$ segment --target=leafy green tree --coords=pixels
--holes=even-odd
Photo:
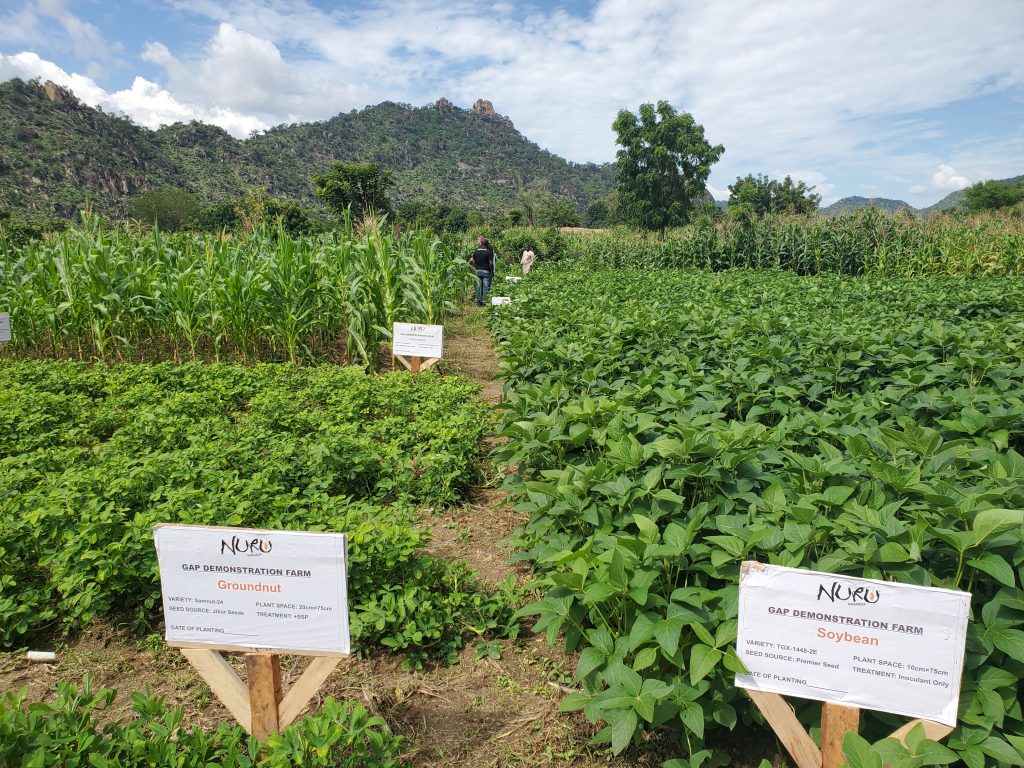
[[[1013,183],[991,180],[978,183],[966,189],[962,201],[963,207],[969,212],[979,212],[989,210],[995,210],[1012,206],[1024,199],[1024,180]]]
[[[397,213],[400,221],[407,225],[411,225],[432,230],[437,234],[465,232],[469,227],[469,212],[458,206],[443,203],[435,205],[429,202],[417,201],[407,201],[399,206]]]
[[[352,215],[355,220],[361,220],[367,213],[388,214],[394,212],[388,196],[388,189],[394,185],[394,179],[391,171],[374,163],[347,163],[335,161],[327,172],[314,175],[313,179],[317,195],[336,213],[340,216],[346,208],[351,208]]]
[[[804,181],[795,182],[788,174],[782,182],[762,174],[755,177],[752,173],[742,178],[738,177],[734,184],[729,186],[730,196],[727,210],[733,218],[756,218],[772,213],[810,214],[816,211],[821,201],[821,196],[813,192],[814,186],[808,187]]]
[[[587,207],[584,214],[583,221],[584,225],[588,227],[598,228],[606,226],[609,221],[609,207],[607,201],[603,200],[594,200]]]
[[[218,232],[225,230],[233,230],[239,227],[240,222],[237,209],[237,202],[232,200],[223,200],[202,208],[194,219],[197,228],[205,231]]]
[[[703,127],[687,112],[679,113],[666,101],[659,101],[657,105],[642,104],[637,116],[627,110],[620,111],[612,126],[617,135],[617,142],[622,148],[617,153],[617,175],[620,207],[626,218],[646,229],[657,230],[663,240],[666,227],[687,224],[697,201],[704,195],[711,166],[719,160],[724,151],[723,145],[712,145],[706,140]]]
[[[574,202],[553,192],[547,180],[535,180],[518,191],[519,208],[528,226],[558,227],[563,226],[579,226],[579,215]],[[517,220],[521,223],[521,217]]]
[[[566,198],[554,195],[545,199],[542,206],[539,210],[536,219],[537,226],[554,227],[579,227],[580,219],[575,203]]]
[[[6,245],[10,247],[23,245],[33,240],[40,240],[48,233],[62,232],[71,225],[69,220],[52,216],[34,211],[0,209],[0,246]]]
[[[129,206],[129,217],[148,224],[157,224],[164,231],[176,231],[182,228],[198,215],[200,208],[194,196],[180,188],[167,187],[144,193],[133,199]]]

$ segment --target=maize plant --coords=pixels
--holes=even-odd
[[[293,238],[281,229],[257,229],[240,237],[165,234],[155,228],[151,233],[102,228],[96,220],[85,218],[80,227],[46,240],[0,251],[0,310],[11,312],[13,336],[7,355],[85,359],[106,361],[213,360],[310,362],[324,360],[353,362],[376,368],[395,321],[441,324],[473,277],[469,268],[438,240],[419,232],[396,236],[377,224],[356,235],[349,221],[338,232],[315,238]]]

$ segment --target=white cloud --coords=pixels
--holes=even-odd
[[[828,205],[840,198],[835,193],[835,185],[827,181],[827,177],[824,173],[814,170],[798,170],[772,174],[776,178],[781,180],[788,176],[796,183],[803,182],[810,188],[812,188],[812,192],[821,196],[823,205]]]
[[[940,190],[955,191],[969,186],[971,182],[967,177],[957,174],[956,170],[950,165],[941,164],[932,178],[932,188]]]
[[[66,10],[62,0],[39,0],[38,5],[40,12],[57,20],[65,31],[77,56],[84,60],[105,60],[109,58],[113,50],[119,50],[120,46],[108,44],[99,30],[96,26],[83,20]]]
[[[0,54],[0,80],[13,78],[50,80],[71,89],[82,102],[111,112],[129,115],[138,124],[151,128],[176,122],[184,122],[195,119],[222,127],[231,134],[241,138],[269,127],[257,118],[220,107],[209,107],[181,102],[157,84],[140,77],[135,78],[130,88],[112,92],[106,91],[86,76],[66,72],[55,64],[44,60],[34,53],[24,52],[11,56]]]
[[[486,97],[530,139],[570,160],[599,162],[614,159],[613,120],[618,110],[663,98],[704,124],[708,139],[727,148],[711,179],[719,193],[738,176],[784,168],[820,169],[790,174],[811,184],[828,201],[845,175],[863,174],[866,166],[888,190],[911,189],[914,195],[936,194],[991,168],[1024,165],[1024,141],[988,136],[975,146],[946,147],[938,157],[918,147],[942,143],[942,124],[919,113],[986,93],[1024,93],[1024,57],[1020,56],[1020,29],[1024,27],[1024,5],[1018,0],[987,0],[984,14],[958,0],[766,3],[761,0],[734,0],[728,3],[680,3],[673,0],[597,0],[584,16],[503,2],[488,5],[464,0],[386,0],[328,12],[305,0],[171,0],[177,13],[212,22],[210,37],[176,47],[155,28],[141,58],[163,69],[160,85],[142,80],[118,98],[147,121],[188,112],[198,120],[214,115],[238,134],[245,119],[259,125],[320,119],[387,99],[423,105],[443,95],[464,106]],[[957,168],[930,186],[924,183],[940,164]],[[63,0],[35,0],[35,7],[64,12]],[[91,30],[78,29],[80,44],[88,48]]]
[[[0,17],[0,43],[17,45],[36,44],[44,42],[45,38],[39,24],[39,19],[31,7],[24,7],[18,10],[13,10]]]
[[[728,188],[720,189],[710,184],[707,184],[708,191],[715,200],[725,201],[729,199],[730,195],[730,192]]]

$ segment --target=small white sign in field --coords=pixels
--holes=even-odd
[[[159,525],[153,528],[159,564],[167,643],[173,646],[200,646],[230,650],[264,649],[311,655],[348,654],[350,650],[347,597],[346,534],[320,533],[177,525]]]
[[[515,283],[521,281],[523,278],[519,276],[514,276],[510,275],[505,277],[505,281]]]
[[[393,355],[406,357],[443,358],[443,326],[406,323],[395,322],[393,328]]]
[[[513,300],[509,297],[499,296],[491,297],[491,302],[492,306],[504,305],[511,304]]]
[[[741,567],[737,654],[751,674],[737,674],[735,683],[739,687],[888,712],[955,725],[971,596],[967,593],[746,562]]]
[[[11,340],[11,332],[10,315],[6,312],[2,312],[0,315],[0,344],[8,342]]]

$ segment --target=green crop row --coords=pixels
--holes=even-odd
[[[376,368],[394,321],[440,324],[474,278],[466,262],[434,238],[417,232],[397,236],[373,229],[357,237],[350,227],[316,239],[293,239],[283,231],[256,231],[236,239],[226,236],[144,234],[105,229],[86,219],[85,226],[16,248],[0,249],[0,311],[11,312],[12,352],[22,356],[128,361],[182,359],[273,361],[347,360]]]
[[[720,270],[736,268],[785,269],[804,275],[830,272],[850,275],[903,276],[951,274],[1021,275],[1024,271],[1024,221],[999,214],[965,219],[939,218],[923,221],[906,216],[890,216],[871,209],[835,218],[774,216],[742,222],[724,221],[701,221],[684,228],[669,231],[664,243],[653,236],[624,229],[578,235],[566,235],[563,247],[551,249],[555,257],[577,258],[592,266],[662,269],[670,267]]]
[[[369,714],[359,703],[326,700],[318,712],[270,737],[265,745],[248,736],[240,725],[221,725],[214,731],[182,726],[183,709],[167,707],[163,700],[147,694],[132,693],[132,718],[103,723],[107,709],[117,695],[113,689],[94,690],[88,674],[80,687],[60,681],[54,702],[27,704],[25,693],[5,692],[0,700],[0,765],[10,768],[122,768],[129,766],[174,766],[178,768],[288,768],[299,765],[311,768],[396,768],[407,765],[401,737],[389,735],[384,720]]]
[[[0,361],[0,646],[17,645],[38,634],[83,626],[96,616],[120,617],[143,629],[159,617],[160,595],[152,528],[157,523],[205,524],[295,530],[329,530],[349,533],[350,616],[353,639],[360,651],[379,645],[408,654],[409,664],[419,664],[426,656],[452,660],[467,638],[511,632],[507,596],[483,592],[466,566],[422,555],[428,534],[415,528],[416,508],[452,503],[474,475],[473,459],[490,419],[474,385],[458,379],[394,374],[380,378],[355,368],[215,364],[90,366],[76,362]]]
[[[512,288],[513,304],[492,313],[508,384],[500,456],[519,472],[510,479],[511,495],[529,519],[520,536],[523,557],[534,564],[544,596],[526,610],[538,617],[536,627],[580,654],[576,673],[583,691],[566,703],[607,726],[598,734],[619,752],[649,730],[666,727],[676,734],[684,757],[672,767],[703,765],[728,731],[760,721],[748,699],[734,685],[739,563],[747,560],[969,591],[973,594],[959,721],[947,745],[969,767],[1024,764],[1024,589],[1024,286],[1016,279],[945,277],[898,279],[799,276],[789,271],[594,270],[569,265],[543,272]],[[900,724],[899,718],[867,712],[863,733],[875,740]],[[815,706],[803,706],[799,715],[816,728]]]

